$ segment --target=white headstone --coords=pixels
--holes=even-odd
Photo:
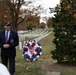
[[[21,51],[22,47],[22,42],[19,42],[19,48]]]

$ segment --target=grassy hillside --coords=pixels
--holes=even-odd
[[[76,66],[74,66],[66,64],[59,64],[55,62],[57,61],[54,61],[51,57],[51,50],[54,50],[55,46],[53,42],[54,37],[52,32],[50,35],[38,42],[40,42],[41,43],[43,51],[41,52],[43,53],[38,60],[38,61],[33,62],[27,61],[22,57],[22,50],[20,50],[17,48],[16,64],[16,70],[15,75],[45,75],[47,71],[58,71],[62,73],[62,75],[76,75]],[[32,39],[34,38],[29,38]]]
[[[42,51],[43,49],[42,53],[43,53],[38,60],[38,61],[33,62],[27,61],[23,58],[21,52],[22,54],[22,51],[18,49],[17,51],[16,64],[16,75],[44,75],[46,71],[45,65],[51,61],[52,61],[51,56],[51,50],[55,49],[54,48],[54,45],[52,41],[53,41],[54,37],[52,32],[50,35],[40,41],[39,41],[42,46]]]

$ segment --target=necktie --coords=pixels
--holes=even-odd
[[[6,33],[5,40],[7,44],[8,41],[8,30]]]

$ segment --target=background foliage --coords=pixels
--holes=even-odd
[[[56,50],[55,48],[54,51],[50,52],[52,53],[52,58],[57,60],[59,63],[63,62],[67,62],[71,64],[76,64],[76,17],[74,16],[76,13],[75,7],[76,5],[76,1],[74,0],[73,1],[69,0],[65,1],[67,0],[62,0],[60,5],[60,9],[56,11],[57,15],[56,13],[55,18],[53,18],[53,24],[55,35],[54,33],[55,37],[55,38],[53,42],[54,42],[56,46]]]

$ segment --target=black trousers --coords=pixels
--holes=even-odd
[[[2,64],[4,64],[7,68],[9,66],[9,71],[11,75],[13,75],[15,71],[15,56],[14,58],[2,57],[1,56]],[[9,64],[10,65],[8,65],[8,64]]]

